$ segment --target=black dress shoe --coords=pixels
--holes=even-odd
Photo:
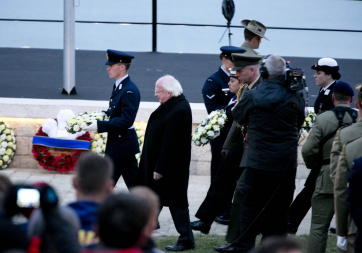
[[[226,244],[225,244],[221,246],[215,246],[214,249],[215,251],[222,252],[236,252],[236,246],[232,245],[232,243],[228,243]]]
[[[336,228],[334,227],[330,227],[329,230],[331,233],[336,234]]]
[[[229,223],[229,219],[230,219],[229,215],[220,215],[222,216],[217,216],[214,221],[220,224],[224,225],[228,225]]]
[[[190,223],[192,230],[199,231],[204,234],[208,234],[210,230],[211,226],[200,220],[191,222]]]
[[[195,248],[195,245],[187,245],[175,244],[177,245],[170,246],[166,246],[165,249],[167,251],[181,251],[190,250]]]

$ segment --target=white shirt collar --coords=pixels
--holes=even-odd
[[[225,73],[230,77],[230,73],[224,70],[222,66],[220,67],[224,72]]]
[[[115,84],[116,86],[116,90],[118,88],[120,83],[129,76],[128,75],[127,73],[126,75],[121,78],[117,80],[116,80]]]
[[[260,77],[260,74],[254,81],[253,83],[252,81],[252,83],[248,85],[248,88],[249,90],[252,89],[253,86],[257,81]]]
[[[323,91],[325,91],[336,81],[333,81],[333,82],[326,86],[327,87],[322,88]]]

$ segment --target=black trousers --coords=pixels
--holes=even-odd
[[[115,186],[121,176],[123,176],[123,178],[125,182],[128,189],[134,185],[134,182],[137,175],[138,167],[137,161],[134,155],[133,156],[123,157],[111,158],[113,162],[114,166],[113,178]]]
[[[257,235],[261,233],[264,239],[269,236],[282,235],[286,235],[287,231],[287,219],[288,209],[293,199],[293,195],[295,187],[295,183],[296,169],[283,171],[270,171],[255,169],[249,167],[244,171],[245,179],[242,191],[243,198],[241,203],[242,207],[240,220],[241,236],[237,244],[237,252],[246,252],[255,247],[255,240]]]
[[[216,175],[222,160],[221,153],[222,148],[227,136],[221,135],[210,141],[211,151],[211,156],[212,154],[211,161],[211,172],[210,170],[211,177],[211,181],[213,180]]]
[[[186,246],[189,245],[193,245],[195,244],[193,235],[190,223],[189,209],[188,208],[184,208],[168,206],[176,229],[180,236],[179,236],[177,244]],[[163,207],[161,203],[160,211],[160,213]]]
[[[312,170],[311,170],[307,178],[303,189],[297,196],[294,200],[289,209],[289,218],[288,223],[290,224],[290,228],[296,229],[297,230],[300,224],[308,212],[311,207],[311,201],[313,193],[314,193],[316,181],[319,174],[320,170],[316,169]],[[295,232],[296,234],[296,231],[292,231]]]
[[[239,167],[241,159],[243,155],[243,143],[241,142],[232,150],[227,158],[222,160],[214,178],[212,181],[206,197],[201,205],[198,210],[195,216],[204,222],[211,225],[213,221],[219,213],[223,211],[231,202],[234,195],[235,188],[243,169]]]

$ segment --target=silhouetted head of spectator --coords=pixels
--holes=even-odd
[[[294,239],[291,237],[279,237],[275,236],[277,237],[270,237],[262,241],[260,245],[250,252],[251,253],[301,253],[302,251],[301,245]]]
[[[73,185],[76,190],[77,200],[88,201],[102,202],[109,194],[113,192],[114,183],[112,178],[113,170],[113,164],[111,160],[107,157],[103,157],[92,152],[87,152],[81,156],[76,165],[76,175],[73,180]]]
[[[148,217],[148,221],[142,233],[143,237],[139,244],[144,244],[147,239],[152,237],[152,235],[153,231],[157,228],[158,222],[158,218],[160,207],[159,198],[152,190],[147,187],[142,186],[138,186],[130,189],[130,194],[134,195],[140,198],[146,205]]]
[[[145,227],[147,226],[149,217],[148,206],[142,199],[133,194],[123,192],[122,192],[109,196],[101,206],[98,215],[98,231],[101,242],[104,246],[119,249],[135,247],[139,240]]]

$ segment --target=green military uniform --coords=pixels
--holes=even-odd
[[[339,156],[338,163],[335,171],[334,178],[334,193],[336,225],[337,231],[337,235],[347,237],[348,240],[347,249],[348,252],[354,252],[354,240],[357,232],[357,228],[354,222],[350,216],[347,204],[348,184],[348,176],[354,159],[356,159],[362,156],[362,139],[361,137],[362,133],[361,129],[362,121],[361,118],[356,124],[350,127],[343,129],[344,135],[356,136],[358,133],[360,138],[356,139],[355,138],[343,145],[342,150]],[[333,143],[337,145],[337,143]]]
[[[231,212],[231,216],[226,237],[226,241],[231,242],[237,239],[240,235],[240,228],[239,221],[241,209],[241,201],[242,197],[241,190],[244,180],[243,173],[240,177],[236,186],[234,198]],[[242,133],[241,129],[237,126],[237,122],[234,121],[223,147],[224,149],[232,150],[241,139],[244,143],[244,151],[245,149],[245,142]],[[240,167],[245,168],[247,167],[247,159],[246,152],[244,152],[240,165]],[[263,82],[261,75],[259,77],[252,87],[253,90],[259,84]],[[243,88],[243,93],[249,90],[248,86],[246,84]]]
[[[259,56],[261,56],[261,54],[254,50],[249,43],[245,42],[241,45],[241,48],[246,50],[246,53],[253,54]],[[260,67],[261,65],[263,60],[262,58],[259,62]]]
[[[317,179],[316,184],[315,191],[312,198],[312,218],[307,252],[310,253],[318,252],[323,253],[325,252],[329,226],[334,214],[333,184],[330,175],[330,167],[329,163],[331,148],[332,148],[333,138],[326,141],[320,153],[320,142],[327,136],[335,131],[339,126],[339,121],[333,111],[327,111],[318,115],[311,131],[305,143],[302,148],[302,154],[306,167],[310,169],[316,169],[320,166],[318,162],[322,156],[323,160],[323,164]],[[352,123],[353,121],[352,117],[346,112],[343,119],[343,123]],[[336,107],[349,107],[347,104],[340,104]]]

